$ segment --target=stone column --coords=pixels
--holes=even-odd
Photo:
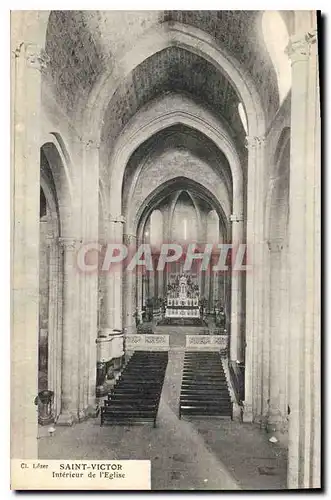
[[[79,388],[80,384],[79,375],[79,362],[80,322],[80,313],[79,274],[77,266],[77,253],[79,241],[72,238],[60,238],[59,242],[61,246],[61,253],[63,264],[63,292],[62,325],[63,331],[62,354],[62,379],[61,383],[62,387],[61,413],[57,422],[58,425],[72,425],[79,417],[78,413],[79,401]]]
[[[137,303],[137,308],[139,313],[139,315],[142,310],[143,306],[145,305],[144,303],[145,299],[143,287],[144,286],[143,281],[143,275],[141,271],[139,270],[136,274],[136,283]],[[141,242],[138,237],[136,244],[136,245],[138,249],[141,244]]]
[[[55,237],[48,237],[49,253],[49,306],[48,329],[49,356],[48,375],[48,388],[54,392],[54,413],[56,419],[61,411],[61,382],[62,360],[62,283],[63,277],[60,262],[59,238]]]
[[[167,243],[171,241],[171,234],[170,219],[169,208],[164,208],[162,209],[163,221],[163,242]],[[167,266],[164,267],[162,279],[163,285],[163,295],[166,299],[167,293],[167,286],[169,282],[169,278],[167,268]]]
[[[289,347],[289,280],[288,257],[288,246],[287,237],[286,235],[283,245],[281,256],[280,296],[280,309],[281,313],[280,317],[279,336],[279,376],[280,398],[279,405],[282,422],[281,426],[285,431],[287,428],[288,396],[288,369]]]
[[[79,419],[83,420],[89,416],[94,416],[96,411],[96,371],[97,359],[96,338],[98,334],[98,271],[84,272],[80,274],[80,289],[81,299],[80,310],[82,319],[80,333],[79,380],[80,385],[79,404]],[[81,207],[81,232],[83,244],[98,243],[99,231],[99,145],[97,141],[86,139],[80,144],[80,150],[83,166],[82,170]]]
[[[157,279],[158,287],[157,296],[160,298],[164,298],[164,270],[162,271],[155,271],[157,274]],[[155,269],[157,268],[159,256],[158,254],[155,259]]]
[[[205,313],[206,315],[208,311],[209,313],[210,303],[210,287],[211,289],[210,282],[211,278],[209,269],[205,270],[207,271],[203,271],[204,273],[205,278],[205,282],[204,295],[206,300]]]
[[[106,333],[111,335],[113,330],[122,330],[122,280],[123,274],[122,269],[122,265],[117,265],[113,270],[107,271],[107,288],[106,311],[106,328],[102,330]],[[108,225],[109,243],[123,243],[123,225],[125,222],[124,216],[120,215],[115,217],[110,217]]]
[[[123,277],[123,301],[124,311],[123,324],[125,333],[131,334],[136,332],[136,321],[137,303],[136,298],[137,292],[136,288],[137,278],[137,274],[141,274],[139,268],[137,270],[131,271],[124,270]],[[128,248],[130,259],[134,256],[137,247],[136,242],[137,239],[135,235],[129,234],[124,234],[124,243]]]
[[[320,221],[318,217],[320,213],[320,113],[319,107],[316,26],[316,19],[311,31],[292,37],[288,50],[292,63],[291,134],[289,248],[290,304],[289,336],[290,340],[289,371],[289,445],[288,484],[289,488],[304,488],[316,486],[320,483],[320,471],[319,460],[315,460],[320,454],[320,358],[314,356],[320,349],[320,338],[319,323],[320,305],[318,284],[319,278],[319,268],[316,262],[320,260]]]
[[[11,456],[15,458],[37,458],[37,412],[34,402],[37,392],[39,291],[39,210],[40,188],[40,127],[41,73],[47,62],[43,49],[35,45],[23,41],[12,52],[12,128],[12,164],[14,169],[13,182],[13,231],[12,235],[13,251],[12,281],[13,297],[13,316],[11,354],[11,389],[13,396],[11,402],[11,433],[16,438],[12,440]]]
[[[244,421],[251,422],[255,416],[262,414],[262,382],[263,354],[261,338],[262,322],[263,284],[264,274],[263,215],[264,217],[263,201],[264,137],[246,137],[246,145],[248,152],[248,178],[247,201],[247,244],[248,264],[252,266],[251,270],[246,273],[246,321],[245,362],[245,384]]]
[[[122,306],[123,300],[122,296],[123,290],[123,264],[119,263],[106,272],[106,286],[107,290],[105,304],[105,326],[100,330],[97,345],[98,353],[97,360],[100,369],[100,363],[108,367],[106,371],[118,369],[124,352],[123,335],[122,331],[123,329],[123,315]],[[115,217],[111,216],[108,221],[108,242],[123,244],[123,226],[125,222],[125,218],[121,215]],[[102,384],[98,389],[98,393],[103,394]]]
[[[235,257],[238,250],[238,246],[243,243],[243,214],[233,214],[229,217],[232,224],[232,243],[234,251],[233,254],[231,276],[231,320],[230,357],[231,361],[243,361],[243,349],[242,342],[243,344],[242,319],[242,271],[238,271],[234,269]]]
[[[149,298],[152,299],[156,296],[155,283],[155,272],[154,270],[152,271],[147,271],[148,280],[149,286]]]
[[[224,307],[225,309],[225,275],[224,271],[221,271],[218,276],[217,275],[219,285],[218,288],[219,290],[218,295],[219,303],[221,303]]]
[[[281,338],[280,321],[282,313],[281,308],[281,301],[280,299],[281,293],[280,289],[281,285],[281,261],[282,241],[273,241],[269,243],[270,256],[269,254],[270,262],[270,337],[269,341],[270,359],[270,370],[269,381],[270,387],[268,421],[268,428],[272,431],[279,430],[281,425],[282,416],[280,410],[280,344]]]
[[[216,272],[212,272],[213,288],[213,301],[212,305],[213,311],[216,302],[216,300],[218,305],[219,301],[219,274]]]

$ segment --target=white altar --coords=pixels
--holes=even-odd
[[[167,297],[167,301],[165,315],[166,318],[200,318],[199,293],[199,286],[192,280],[190,276],[182,275],[177,275],[173,281],[168,286]]]

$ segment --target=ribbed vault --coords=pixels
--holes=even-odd
[[[193,196],[194,196],[198,203],[215,211],[219,217],[222,229],[222,233],[225,235],[229,235],[229,225],[222,208],[219,202],[213,194],[202,185],[194,180],[183,177],[176,177],[161,185],[156,189],[145,199],[143,203],[138,209],[136,219],[136,228],[143,227],[145,222],[152,212],[164,204],[167,204],[173,198],[175,193],[188,192]]]

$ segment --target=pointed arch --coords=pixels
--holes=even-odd
[[[173,46],[181,47],[200,56],[209,62],[228,79],[236,91],[246,110],[250,135],[263,135],[265,131],[265,116],[259,95],[252,80],[244,69],[239,66],[238,62],[221,48],[213,37],[202,30],[192,26],[171,22],[150,30],[145,36],[138,40],[135,46],[130,52],[126,53],[118,63],[115,72],[113,67],[107,68],[96,83],[90,94],[88,102],[81,106],[83,115],[81,117],[82,123],[87,124],[84,134],[89,140],[92,136],[98,144],[100,143],[102,124],[107,106],[114,93],[123,79],[127,77],[134,69],[146,59],[167,48]]]

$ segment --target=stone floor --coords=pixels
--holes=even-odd
[[[282,489],[286,488],[286,449],[278,443],[273,444],[268,441],[269,436],[257,426],[228,420],[215,419],[186,421],[178,419],[178,405],[184,352],[169,351],[169,361],[158,414],[157,428],[147,425],[127,427],[122,426],[100,427],[99,418],[86,421],[73,427],[58,427],[53,437],[46,436],[46,429],[42,430],[39,440],[39,459],[150,459],[152,466],[152,490],[235,490]]]

